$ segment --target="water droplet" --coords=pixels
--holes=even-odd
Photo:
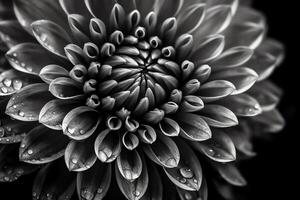
[[[178,180],[182,183],[186,183],[186,179],[185,178],[181,178]]]
[[[214,156],[215,154],[215,150],[214,149],[210,149],[207,151],[209,155]]]
[[[78,159],[74,158],[72,158],[71,161],[73,164],[77,164],[78,163]]]
[[[23,83],[19,80],[14,80],[13,83],[13,88],[16,90],[20,90],[22,87]]]
[[[19,111],[18,114],[19,116],[24,117],[25,115],[26,114],[22,111]]]
[[[3,81],[3,83],[6,87],[10,87],[12,82],[12,80],[7,78]]]
[[[1,91],[4,93],[7,93],[8,91],[9,90],[5,87],[1,87]]]
[[[21,65],[23,67],[27,66],[26,65],[26,64],[22,62]]]
[[[85,131],[84,130],[80,130],[79,132],[81,135],[85,133]]]
[[[140,196],[140,192],[137,190],[133,192],[134,196],[136,196],[136,197]]]
[[[9,177],[5,176],[4,179],[4,181],[9,181],[10,180]]]
[[[70,134],[74,134],[76,129],[74,128],[72,128],[68,127],[67,130]]]
[[[25,144],[23,142],[20,147],[23,148],[25,147]]]
[[[97,189],[97,193],[99,193],[99,194],[103,192],[103,189],[101,187]]]
[[[81,197],[85,199],[86,200],[91,200],[94,196],[94,194],[87,189],[85,189],[81,191]]]
[[[33,150],[30,149],[26,152],[30,155],[33,154]]]
[[[26,69],[28,72],[32,72],[33,71],[32,67],[28,67],[30,66],[26,67]]]
[[[193,177],[194,175],[191,169],[187,167],[182,167],[184,168],[180,168],[180,170],[179,170],[181,175],[185,178],[188,178],[189,179]]]

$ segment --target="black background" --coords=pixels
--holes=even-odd
[[[285,94],[280,106],[280,109],[284,116],[287,122],[286,128],[280,133],[273,136],[271,140],[266,141],[264,140],[255,142],[256,147],[255,149],[258,154],[255,158],[244,163],[242,167],[243,173],[246,177],[248,181],[248,186],[242,190],[249,200],[282,200],[297,199],[296,191],[299,185],[298,177],[300,168],[297,163],[300,159],[298,147],[300,144],[296,137],[300,134],[298,126],[300,122],[298,117],[299,113],[299,107],[300,77],[298,73],[300,67],[299,64],[300,57],[299,52],[300,45],[299,40],[300,36],[299,31],[300,20],[299,15],[300,10],[296,0],[256,0],[254,6],[265,14],[267,18],[269,26],[269,35],[274,38],[284,43],[286,47],[286,58],[281,67],[277,69],[272,78],[278,85],[284,89]],[[31,188],[34,175],[29,175],[14,183],[0,183],[0,200],[15,200],[20,199],[31,200]]]

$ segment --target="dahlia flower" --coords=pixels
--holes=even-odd
[[[109,190],[116,185],[127,199],[172,199],[175,190],[182,200],[207,199],[207,187],[214,186],[226,198],[233,198],[227,185],[242,186],[247,183],[237,167],[240,160],[254,156],[251,139],[267,132],[277,132],[283,127],[284,121],[276,108],[283,92],[267,79],[283,59],[283,46],[275,40],[266,37],[266,23],[263,15],[249,6],[248,1],[239,0],[51,0],[15,0],[0,2],[1,59],[0,94],[1,125],[0,130],[0,181],[11,182],[23,175],[39,170],[33,186],[32,199],[70,199],[76,189],[80,200],[103,199]]]

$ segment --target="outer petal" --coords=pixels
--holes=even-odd
[[[245,186],[247,183],[245,179],[239,171],[237,167],[233,164],[232,163],[220,164],[217,163],[214,165],[217,170],[223,179],[224,179],[229,183],[236,186]]]
[[[68,135],[71,138],[77,140],[81,140],[85,139],[89,137],[93,134],[96,129],[102,118],[97,111],[91,108],[86,106],[81,106],[83,107],[78,107],[70,111],[65,117],[62,123],[62,128],[64,132],[64,134]]]
[[[41,164],[51,162],[57,159],[63,155],[68,142],[68,138],[60,133],[60,132],[49,129],[42,125],[40,125],[30,131],[21,142],[19,153],[20,160],[24,162],[36,164]]]
[[[54,56],[38,44],[34,43],[24,43],[17,45],[12,48],[7,52],[6,56],[11,65],[17,70],[26,73],[38,75],[42,68],[47,65],[59,63],[59,59]]]
[[[33,187],[33,191],[32,195],[34,200],[43,199],[61,199],[70,200],[75,189],[75,185],[76,183],[74,173],[70,173],[65,166],[65,163],[61,160],[54,162],[47,165],[42,168],[37,175],[34,181]]]
[[[48,65],[44,67],[43,67],[40,72],[39,75],[41,79],[45,82],[49,84],[54,80],[57,78],[64,77],[69,77],[69,72],[64,68],[58,65]]]
[[[6,112],[8,115],[16,119],[23,121],[37,121],[39,116],[39,113],[42,107],[49,101],[54,97],[48,91],[48,84],[38,83],[36,84],[28,85],[14,95],[9,101],[7,105]]]
[[[55,23],[51,21],[45,20],[38,20],[40,21],[36,21],[31,24],[32,30],[34,35],[40,44],[45,48],[51,52],[61,57],[66,58],[64,48],[67,44],[71,43],[72,40],[68,34],[62,27]]]
[[[178,148],[174,141],[168,137],[167,136],[159,135],[159,136],[155,142],[150,145],[143,145],[143,150],[152,161],[167,168],[173,168],[177,166],[179,162],[180,158],[180,156]]]
[[[142,158],[143,166],[141,174],[135,181],[131,182],[127,180],[121,175],[117,166],[116,164],[115,167],[115,172],[118,185],[121,191],[125,197],[129,200],[137,200],[142,198],[142,197],[145,193],[147,189],[149,180],[147,168],[144,158]]]
[[[205,180],[206,179],[203,179],[200,190],[198,191],[189,191],[182,189],[178,187],[176,187],[178,193],[181,200],[194,199],[196,199],[207,200],[208,196],[208,189],[207,184]]]
[[[264,132],[268,132],[275,133],[281,131],[285,125],[285,120],[277,109],[273,109],[273,110],[265,112],[264,112],[260,115],[259,115],[252,119],[260,129],[259,131]]]
[[[99,161],[94,164],[92,168],[88,170],[83,172],[79,172],[77,176],[77,191],[79,198],[79,199],[100,200],[104,198],[110,186],[111,180],[112,171],[111,170],[111,164],[103,163]]]
[[[202,142],[198,142],[200,143],[193,142],[192,145],[195,149],[201,152],[207,156],[211,159],[215,161],[224,163],[225,162],[230,162],[235,160],[236,158],[236,152],[234,144],[229,136],[223,131],[217,129],[213,129],[213,137],[209,140]]]
[[[176,118],[176,119],[178,122],[181,129],[181,133],[180,131],[181,136],[189,140],[196,141],[203,141],[208,139],[211,138],[211,131],[208,125],[202,117],[196,114],[188,113],[179,113]]]
[[[98,159],[97,158],[94,152],[93,145],[94,141],[93,137],[83,141],[74,141],[74,140],[69,143],[65,151],[65,159],[66,165],[70,171],[84,171],[92,167],[96,161]]]
[[[200,188],[202,181],[202,169],[198,159],[197,158],[193,151],[187,144],[180,140],[177,140],[177,144],[180,150],[181,157],[179,165],[175,168],[164,168],[165,171],[170,180],[177,186],[183,189],[190,191],[198,191]]]
[[[49,86],[49,91],[56,97],[60,99],[76,99],[80,97],[83,93],[81,84],[77,82],[70,78],[62,77],[61,77],[52,81]]]

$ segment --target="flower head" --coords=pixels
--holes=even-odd
[[[34,184],[33,199],[69,199],[76,186],[80,199],[102,199],[110,189],[113,173],[120,190],[127,199],[163,199],[163,189],[174,185],[181,199],[207,199],[207,180],[218,185],[222,184],[216,176],[221,177],[232,185],[241,186],[247,184],[235,165],[236,158],[253,156],[251,137],[263,132],[275,132],[281,129],[284,122],[276,108],[282,92],[267,79],[283,58],[283,47],[276,41],[266,38],[266,26],[264,16],[238,0],[146,0],[84,0],[13,0],[13,8],[16,18],[0,21],[1,39],[6,51],[6,58],[10,65],[3,68],[0,78],[1,111],[0,150],[6,157],[0,175],[1,180],[10,181],[41,167]],[[162,182],[161,175],[168,177],[168,183]],[[220,193],[224,193],[224,187],[219,186]],[[75,174],[69,171],[76,171],[77,180],[75,184]],[[19,157],[12,156],[18,151]]]

